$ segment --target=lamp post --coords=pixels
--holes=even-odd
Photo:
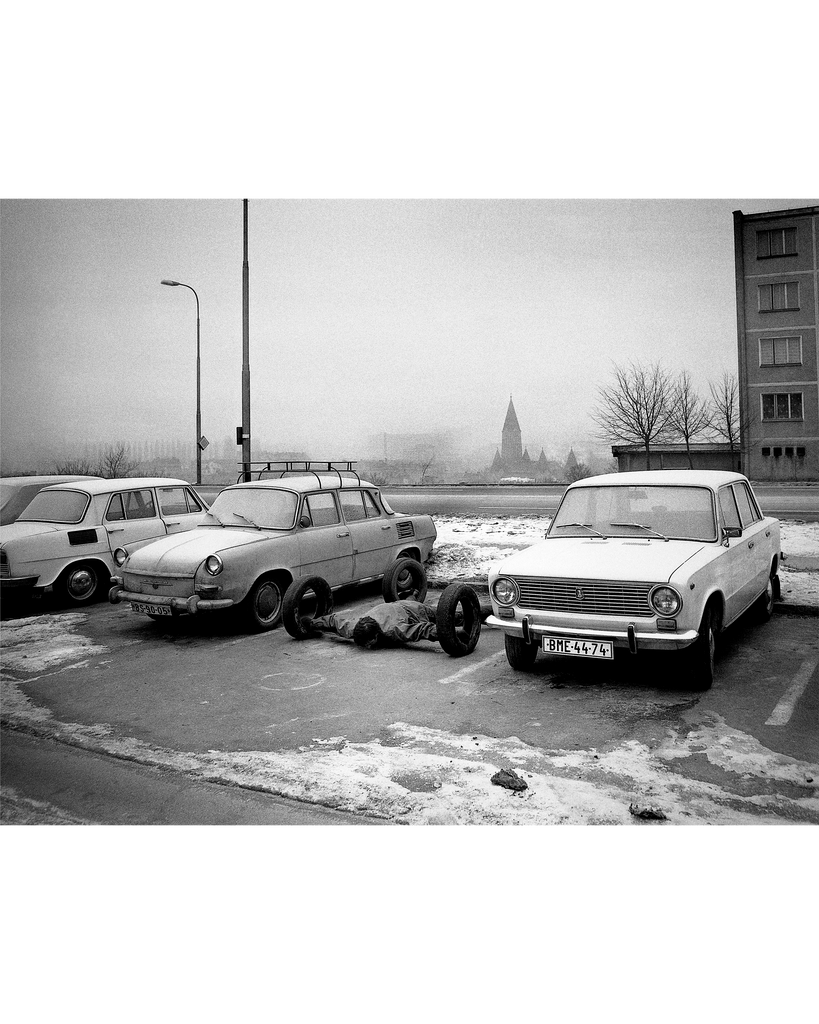
[[[193,292],[196,302],[196,484],[201,486],[201,448],[200,441],[202,436],[201,429],[201,382],[200,359],[200,312],[198,294],[192,286],[177,281],[163,279],[160,284],[170,286],[179,286],[187,288]]]

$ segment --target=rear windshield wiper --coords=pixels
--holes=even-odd
[[[642,529],[653,536],[668,542],[669,538],[662,534],[643,524],[632,522],[613,522],[609,525],[617,527],[630,527]]]
[[[575,523],[561,524],[555,527],[557,529],[571,528],[575,527],[580,528],[584,528],[594,535],[603,539],[607,539],[607,536],[593,528],[588,524],[576,522]]]

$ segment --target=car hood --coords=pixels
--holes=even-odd
[[[278,534],[254,530],[208,528],[199,528],[166,536],[137,549],[130,556],[124,571],[159,572],[165,573],[192,572],[206,557],[231,549],[269,540]]]
[[[516,553],[493,567],[493,572],[521,576],[538,576],[580,579],[597,579],[654,582],[667,582],[675,571],[705,546],[699,541],[668,541],[641,539],[605,539],[567,538],[563,539],[548,539],[534,546]]]

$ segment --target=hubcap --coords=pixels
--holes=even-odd
[[[68,583],[68,590],[71,596],[78,599],[86,597],[92,592],[95,584],[95,577],[88,569],[82,569],[71,574]]]
[[[279,605],[279,589],[272,584],[266,584],[259,589],[256,599],[256,608],[259,618],[264,621],[268,621],[276,615]]]

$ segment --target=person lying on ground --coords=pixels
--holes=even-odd
[[[424,603],[412,600],[402,600],[394,602],[380,604],[364,612],[338,611],[312,619],[310,625],[315,631],[333,633],[351,640],[363,648],[397,647],[423,640],[438,641],[435,610]]]

